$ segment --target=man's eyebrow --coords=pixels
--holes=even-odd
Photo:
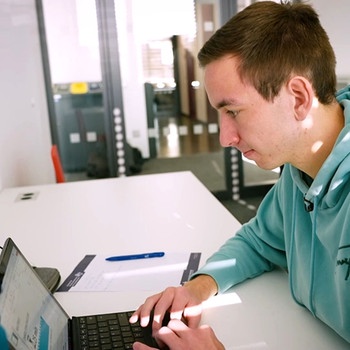
[[[238,105],[238,102],[236,100],[232,99],[224,99],[220,101],[220,102],[216,104],[215,108],[218,109],[228,106],[231,106]]]

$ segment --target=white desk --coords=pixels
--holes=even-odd
[[[241,226],[238,222],[190,172],[175,173],[38,186],[5,189],[0,194],[0,243],[10,235],[32,264],[38,266],[53,266],[59,268],[63,281],[85,254],[121,254],[142,251],[202,251],[201,263]],[[288,289],[287,277],[282,271],[275,271],[235,287],[232,294],[239,303],[205,309],[202,322],[210,324],[228,349],[308,349],[321,349],[328,350],[349,349],[349,345],[327,327],[293,302]],[[70,315],[77,315],[135,309],[150,293],[131,291],[127,293],[117,292],[79,292],[57,293],[57,298]],[[22,194],[34,193],[34,199],[19,200]],[[224,302],[230,294],[213,298]]]

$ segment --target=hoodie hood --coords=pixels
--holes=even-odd
[[[338,137],[331,153],[324,163],[309,189],[302,179],[299,170],[291,166],[291,171],[293,179],[301,191],[301,192],[305,194],[304,200],[306,206],[313,208],[317,202],[322,208],[327,208],[332,207],[337,203],[343,189],[344,184],[346,184],[350,176],[350,170],[347,163],[343,161],[350,156],[350,85],[337,92],[336,96],[337,100],[344,109],[345,125]]]

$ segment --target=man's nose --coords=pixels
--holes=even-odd
[[[240,140],[238,133],[237,128],[234,121],[231,117],[221,115],[220,118],[220,143],[222,147],[236,147],[238,144]]]

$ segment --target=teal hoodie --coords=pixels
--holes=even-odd
[[[8,344],[8,343],[5,330],[4,330],[1,325],[0,328],[0,349],[3,350],[7,350],[9,349]]]
[[[330,326],[341,336],[350,342],[350,86],[337,92],[337,99],[344,109],[345,125],[339,136],[333,149],[310,186],[300,171],[289,164],[286,164],[279,180],[268,193],[259,207],[256,217],[246,224],[213,255],[209,258],[205,266],[194,275],[209,274],[215,279],[219,287],[219,292],[224,292],[233,285],[271,270],[277,265],[288,270],[289,281],[291,293],[295,301],[309,309],[315,316]]]

